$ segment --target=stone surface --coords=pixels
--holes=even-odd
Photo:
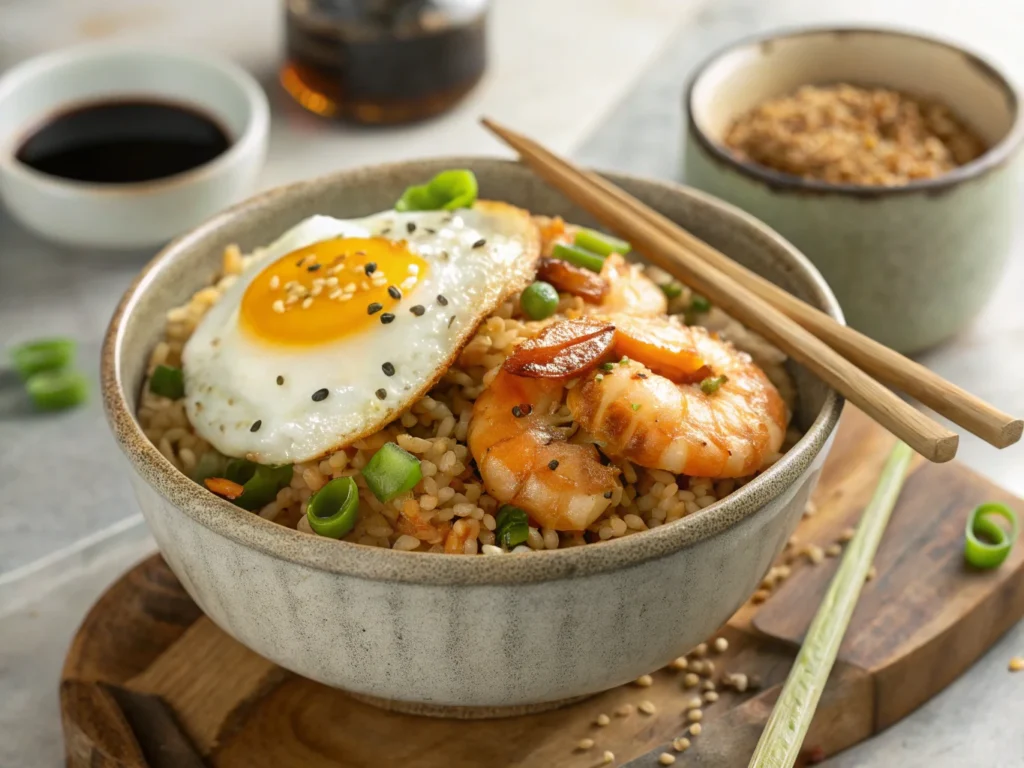
[[[363,162],[460,151],[496,152],[498,147],[471,125],[478,111],[487,110],[553,146],[593,165],[664,178],[678,178],[682,88],[688,72],[714,49],[738,37],[782,26],[837,22],[919,27],[971,45],[1024,79],[1024,49],[1018,43],[1024,8],[1017,0],[976,0],[966,14],[959,0],[771,0],[716,0],[660,50],[677,22],[702,4],[692,1],[499,0],[495,29],[497,59],[483,88],[456,114],[413,128],[381,132],[324,128],[286,105],[271,83],[279,29],[276,4],[268,0],[165,3],[130,0],[50,0],[6,5],[0,36],[0,63],[7,65],[35,52],[95,36],[163,37],[225,52],[263,76],[277,109],[265,186]],[[135,518],[135,502],[121,476],[123,461],[108,435],[98,405],[59,417],[30,417],[8,372],[0,372],[0,641],[0,766],[61,765],[56,684],[65,647],[80,617],[108,583],[152,546]],[[1008,658],[1024,651],[1024,623],[1012,631],[947,691],[883,734],[825,763],[833,768],[901,766],[905,768],[1011,767],[1024,765],[1023,678],[1007,673]],[[82,254],[42,244],[0,214],[0,344],[47,333],[69,333],[82,340],[83,366],[94,377],[98,340],[114,302],[149,254]],[[1024,413],[1024,306],[1018,298],[1024,283],[1024,242],[987,310],[975,325],[952,342],[921,357],[922,362],[1013,413]],[[1024,494],[1020,446],[998,453],[969,435],[961,441],[960,460],[1016,493]],[[531,9],[540,9],[558,35],[557,44],[533,47],[523,44]],[[81,545],[82,538],[112,524],[111,536]],[[636,75],[657,52],[653,65],[637,80]],[[602,119],[601,125],[581,146],[580,139]],[[577,34],[559,34],[570,22]]]

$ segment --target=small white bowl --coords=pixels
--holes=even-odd
[[[265,156],[270,112],[263,90],[251,76],[232,62],[204,54],[106,44],[91,44],[40,56],[12,68],[0,80],[0,196],[12,215],[41,236],[68,245],[104,248],[132,248],[152,246],[169,240],[250,193]],[[212,161],[186,172],[147,182],[119,184],[96,184],[63,179],[33,170],[14,156],[23,141],[49,117],[68,108],[113,98],[146,98],[190,106],[216,120],[231,138],[231,147]]]

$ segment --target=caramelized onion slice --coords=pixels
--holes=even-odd
[[[568,378],[581,374],[597,364],[611,349],[615,334],[615,326],[603,321],[588,319],[558,321],[546,327],[535,337],[522,343],[503,364],[504,370],[513,375],[530,378]]]
[[[608,281],[599,274],[561,259],[542,257],[538,262],[537,278],[551,284],[559,290],[581,298],[587,303],[600,304],[608,293],[609,287]]]

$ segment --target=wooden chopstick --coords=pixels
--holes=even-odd
[[[647,219],[635,216],[621,201],[593,183],[583,172],[526,138],[487,119],[482,123],[517,151],[524,162],[536,173],[631,243],[652,262],[674,274],[749,327],[760,333],[847,398],[877,422],[932,462],[945,462],[955,457],[959,437],[916,410],[869,376],[822,341],[749,289],[695,255],[663,230],[652,225]]]

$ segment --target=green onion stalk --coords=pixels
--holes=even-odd
[[[890,453],[873,496],[864,512],[862,519],[807,633],[806,638],[749,763],[749,768],[789,768],[794,765],[875,555],[906,476],[913,453],[906,444],[899,441]]]

